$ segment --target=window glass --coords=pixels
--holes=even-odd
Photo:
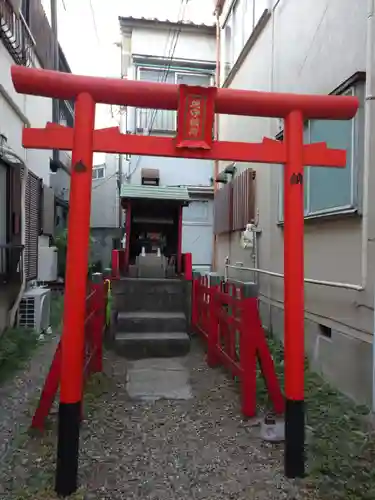
[[[320,167],[306,167],[304,178],[304,195],[305,215],[309,216],[335,213],[345,210],[358,208],[358,180],[361,158],[360,151],[364,144],[363,129],[363,114],[359,113],[354,119],[346,121],[334,120],[312,120],[306,124],[304,132],[304,144],[325,142],[328,148],[345,150],[347,155],[346,168]],[[283,215],[284,209],[283,205],[284,197],[283,172],[282,170],[280,176],[279,201],[279,220],[283,222]],[[353,88],[347,94],[353,94]]]
[[[100,179],[104,178],[105,174],[105,170],[104,167],[94,167],[93,172],[93,179]]]

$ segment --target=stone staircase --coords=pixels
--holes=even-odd
[[[167,357],[182,356],[188,353],[190,348],[189,324],[187,319],[189,315],[189,284],[181,279],[146,278],[124,278],[112,282],[113,303],[111,340],[115,351],[129,359],[136,359],[156,357]]]

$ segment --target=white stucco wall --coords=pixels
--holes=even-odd
[[[49,159],[51,156],[51,150],[25,150],[22,146],[22,131],[24,124],[21,117],[13,110],[0,94],[0,132],[7,137],[9,146],[22,158],[26,161],[28,168],[32,170],[35,174],[42,178],[45,184],[49,186]],[[14,62],[5,47],[0,42],[0,83],[9,97],[18,107],[28,120],[33,127],[44,127],[47,122],[52,120],[52,103],[50,99],[40,97],[19,95],[15,92],[11,78],[10,70],[11,66]],[[35,63],[36,67],[40,67],[36,58]]]
[[[30,170],[35,173],[38,177],[42,178],[44,183],[49,186],[50,182],[49,159],[52,153],[50,150],[25,150],[22,145],[22,131],[24,126],[29,122],[32,127],[44,127],[47,122],[52,120],[52,103],[50,99],[32,96],[24,96],[15,92],[11,78],[10,69],[14,62],[3,44],[0,41],[0,83],[1,87],[0,98],[0,133],[6,137],[8,146],[20,157],[24,160]],[[8,310],[17,293],[17,290],[6,288],[0,294],[0,333],[6,325],[8,320]],[[49,238],[44,236],[39,236],[39,245],[49,245]],[[36,58],[34,55],[35,66],[40,67]],[[11,101],[11,105],[6,101]]]
[[[365,71],[366,45],[366,2],[357,2],[354,10],[352,0],[280,0],[262,31],[230,84],[230,88],[303,93],[329,93],[358,71]],[[373,325],[373,278],[375,267],[375,257],[372,240],[375,224],[375,205],[370,200],[368,254],[368,283],[365,291],[359,292],[305,284],[306,330],[306,342],[314,357],[315,366],[345,392],[361,401],[369,401],[371,390],[371,348]],[[305,225],[305,276],[314,279],[361,284],[361,251],[362,217],[347,217],[310,220]],[[283,273],[283,229],[278,224],[280,166],[250,165],[257,170],[257,207],[259,211],[259,224],[262,232],[259,238],[259,268]],[[265,137],[275,137],[280,128],[277,120],[221,116],[220,121],[220,138],[224,140],[244,140],[256,142]],[[259,276],[265,324],[282,333],[283,279]],[[222,271],[225,256],[230,255],[232,262],[240,261],[251,268],[250,253],[241,249],[236,235],[219,237],[218,261]],[[373,168],[368,178],[362,179],[360,166],[358,183],[368,183],[371,192],[375,185],[375,178]],[[332,339],[326,339],[319,334],[319,324],[332,328]],[[252,276],[242,271],[241,277]]]
[[[215,37],[209,36],[195,32],[186,32],[182,30],[179,35],[173,56],[176,59],[186,59],[191,60],[196,58],[203,61],[211,61],[215,60]],[[133,30],[131,48],[132,54],[139,55],[150,55],[154,56],[167,57],[166,48],[167,41],[171,40],[168,29],[159,30],[155,29],[151,31],[149,28],[138,28]],[[172,46],[170,41],[167,47]]]
[[[93,180],[92,184],[91,207],[91,228],[118,228],[118,205],[119,201],[117,183],[118,161],[118,155],[113,155],[107,154],[105,157],[105,177],[100,179]]]
[[[159,169],[160,177],[160,184],[173,186],[178,185],[183,185],[210,186],[213,173],[213,161],[182,159],[184,158],[168,158],[148,156],[143,158],[137,163],[137,156],[130,162],[130,172],[134,172],[131,178],[131,183],[137,184],[141,184],[141,172],[143,168],[154,168]]]

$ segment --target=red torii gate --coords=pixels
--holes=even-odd
[[[317,95],[300,95],[202,87],[79,76],[51,71],[12,66],[12,78],[16,91],[24,94],[76,101],[74,129],[48,123],[45,129],[24,128],[23,145],[27,148],[73,150],[72,161],[65,298],[62,340],[62,358],[56,479],[55,489],[58,494],[66,496],[77,490],[80,413],[83,387],[82,382],[84,342],[84,326],[90,214],[93,152],[97,152],[284,164],[284,219],[285,381],[286,406],[285,425],[285,474],[289,477],[301,477],[305,474],[304,439],[304,255],[303,247],[304,227],[303,166],[345,167],[346,163],[346,151],[327,149],[325,143],[303,145],[304,119],[350,119],[354,117],[359,105],[358,98],[352,97]],[[94,130],[95,108],[96,103],[170,110],[178,110],[177,138],[169,138],[121,134],[118,128]],[[259,144],[212,140],[212,129],[215,113],[249,116],[281,118],[285,119],[284,142],[268,139]]]

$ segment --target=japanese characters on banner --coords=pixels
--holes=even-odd
[[[214,87],[202,87],[196,86],[180,85],[177,127],[176,147],[181,148],[186,148],[209,149],[212,147],[213,128],[214,120],[214,105],[216,90]]]

